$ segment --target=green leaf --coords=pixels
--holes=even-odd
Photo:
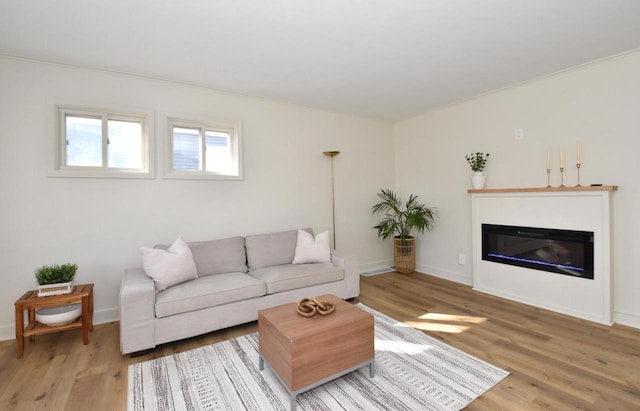
[[[418,202],[418,196],[411,194],[408,200],[404,204],[399,196],[391,190],[387,189],[382,189],[377,195],[381,201],[373,205],[371,211],[372,214],[383,213],[385,217],[374,227],[378,232],[378,237],[385,239],[396,236],[402,239],[411,238],[411,232],[414,228],[420,233],[433,230],[434,222],[438,215],[438,210]]]
[[[78,269],[77,264],[68,263],[61,265],[45,265],[37,269],[35,273],[36,280],[39,285],[52,284],[68,282],[73,280]]]

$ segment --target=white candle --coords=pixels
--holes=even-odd
[[[564,168],[563,165],[563,151],[561,146],[560,148],[560,152],[559,150],[560,156],[560,168]]]
[[[577,164],[580,164],[580,145],[581,144],[577,143]]]
[[[547,149],[547,169],[550,169],[550,151],[551,150]]]

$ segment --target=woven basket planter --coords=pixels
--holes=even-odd
[[[411,237],[406,239],[394,238],[394,262],[395,270],[400,273],[407,274],[413,273],[415,270],[416,261],[415,250],[415,239]]]

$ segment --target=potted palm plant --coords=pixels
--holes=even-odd
[[[423,234],[424,230],[431,231],[438,214],[437,209],[418,202],[418,196],[411,194],[405,204],[394,191],[387,189],[383,189],[377,194],[381,201],[374,205],[371,210],[372,214],[379,213],[384,213],[384,218],[374,227],[378,232],[378,237],[387,238],[394,236],[394,265],[397,272],[409,274],[415,271],[415,239],[410,233],[414,229]]]

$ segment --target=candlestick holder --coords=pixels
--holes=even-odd
[[[561,182],[560,187],[564,187],[563,181],[563,177],[564,167],[560,167],[560,172]]]
[[[547,187],[551,187],[550,182],[550,175],[551,169],[549,168],[546,169],[547,175],[547,183],[548,181]]]
[[[577,168],[577,186],[581,186],[580,181],[580,171],[581,163],[578,163],[576,164]]]

